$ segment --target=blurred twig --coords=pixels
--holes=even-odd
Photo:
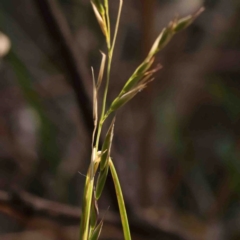
[[[67,225],[72,225],[79,224],[81,213],[80,208],[75,207],[67,205],[37,197],[31,194],[24,191],[14,191],[10,194],[4,191],[0,191],[0,212],[4,212],[11,215],[16,218],[24,222],[31,221],[32,217],[39,217],[39,216],[54,220],[62,224]],[[152,224],[147,221],[139,220],[132,216],[131,221],[131,227],[134,232],[142,235],[148,237],[148,239],[159,239],[180,240],[184,238],[182,238],[172,233],[163,231],[158,227]],[[105,222],[121,227],[120,219],[112,212],[108,211],[104,216]]]

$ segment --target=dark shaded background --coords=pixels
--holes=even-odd
[[[174,17],[188,15],[204,4],[206,11],[187,30],[175,36],[167,48],[158,55],[157,61],[163,65],[163,69],[157,74],[154,82],[118,113],[112,155],[121,179],[134,240],[146,239],[233,240],[240,239],[240,209],[239,205],[240,175],[240,30],[239,26],[240,4],[239,0],[125,0],[121,24],[115,52],[111,79],[109,99],[113,99],[136,67],[144,58],[154,40],[164,26]],[[98,69],[101,57],[98,49],[105,50],[105,43],[88,0],[0,0],[0,31],[7,35],[11,42],[11,51],[5,56],[0,58],[0,224],[0,239],[9,240],[26,240],[30,239],[69,240],[78,239],[78,226],[85,173],[89,163],[91,134],[92,130],[91,88],[90,65]],[[99,207],[106,218],[102,239],[122,239],[113,187],[110,178]],[[118,3],[110,0],[112,17],[114,22]]]

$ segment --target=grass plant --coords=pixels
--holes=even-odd
[[[110,172],[114,183],[116,196],[117,198],[124,237],[125,240],[131,240],[131,236],[126,209],[119,179],[113,162],[110,155],[114,131],[115,115],[118,110],[146,87],[154,78],[154,73],[161,69],[161,65],[154,66],[155,55],[166,46],[175,34],[189,26],[199,15],[204,10],[201,7],[196,13],[183,18],[177,18],[170,22],[167,27],[163,29],[153,44],[148,54],[144,60],[129,78],[109,107],[106,106],[107,98],[109,87],[112,59],[118,32],[122,9],[123,4],[123,0],[119,0],[119,5],[116,23],[114,27],[113,36],[111,33],[111,21],[109,13],[109,0],[92,0],[91,2],[95,15],[106,41],[107,50],[106,54],[102,52],[102,59],[97,79],[95,77],[94,71],[92,68],[93,88],[93,113],[94,129],[92,137],[92,150],[91,159],[86,177],[85,185],[82,204],[82,213],[80,225],[80,231],[79,240],[98,240],[103,226],[103,220],[98,220],[99,211],[97,202],[101,195],[105,185],[108,173]],[[113,118],[107,132],[101,149],[99,149],[99,142],[102,132],[102,128],[107,118]],[[103,100],[101,104],[101,113],[99,113],[98,93],[102,84],[105,70],[106,68],[106,78],[104,90]]]

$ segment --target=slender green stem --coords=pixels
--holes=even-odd
[[[101,115],[97,132],[96,143],[95,148],[96,146],[96,150],[98,150],[98,148],[101,132],[103,124],[106,118],[104,118],[106,109],[106,103],[109,86],[110,77],[112,60],[113,53],[116,41],[117,34],[119,27],[120,20],[122,9],[123,0],[120,0],[119,2],[119,6],[116,24],[114,34],[113,41],[111,45],[111,33],[110,24],[109,9],[108,0],[104,0],[105,10],[106,8],[106,13],[108,28],[109,39],[108,52],[108,56],[107,73],[107,77],[106,82],[103,99]]]
[[[89,230],[89,224],[91,209],[92,197],[93,193],[93,189],[94,177],[91,176],[90,170],[91,168],[91,164],[90,166],[86,179],[83,197],[82,210],[83,210],[82,214],[82,218],[80,224],[80,233],[79,240],[88,240]],[[94,163],[90,163],[92,164]]]
[[[114,34],[113,41],[110,48],[108,50],[108,58],[107,75],[106,85],[105,87],[103,100],[101,116],[100,120],[100,124],[103,124],[106,107],[106,101],[108,92],[109,84],[111,69],[112,58],[115,45],[120,21],[122,9],[123,0],[120,0],[119,2],[119,6],[117,18]],[[109,14],[107,11],[107,21],[109,21],[109,29],[110,27],[110,25]],[[106,4],[106,7],[108,12],[108,4]],[[104,1],[107,2],[107,0]],[[110,31],[110,29],[108,30]]]
[[[104,116],[106,107],[106,103],[108,91],[109,85],[110,75],[111,69],[112,55],[111,50],[109,50],[108,55],[108,59],[107,74],[106,86],[105,87],[103,99],[102,110],[101,114],[100,123],[101,125]]]
[[[96,143],[95,145],[97,152],[98,150],[99,143],[101,131],[102,129],[102,125],[100,121],[97,132]]]
[[[115,29],[114,34],[113,40],[111,48],[111,52],[112,52],[111,54],[113,54],[113,52],[115,46],[117,35],[119,27],[120,20],[121,16],[123,1],[124,0],[120,0],[119,2],[119,6],[117,18]]]
[[[103,124],[105,120],[104,117],[104,116],[106,105],[107,94],[108,90],[110,77],[111,63],[111,59],[112,59],[110,55],[109,55],[108,59],[107,76],[106,84],[104,94],[102,108],[101,116],[99,121],[97,133],[96,142],[95,146],[97,151],[98,151],[99,142],[102,129]]]

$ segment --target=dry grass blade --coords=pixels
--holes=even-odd
[[[101,51],[102,57],[101,64],[100,68],[97,82],[97,87],[96,85],[97,91],[98,91],[101,85],[104,73],[104,71],[106,63],[106,54],[105,54],[102,52]]]
[[[162,69],[162,65],[160,64],[159,63],[156,67],[150,70],[145,73],[145,76],[150,75],[151,76],[155,73],[161,69]]]
[[[103,1],[101,0],[92,0],[93,4],[94,3],[98,10],[101,14],[102,16],[104,14],[104,10],[103,6],[101,2]]]
[[[96,5],[91,1],[92,6],[96,17],[102,31],[105,36],[108,37],[108,33],[105,19],[102,17]]]
[[[94,123],[98,118],[98,106],[97,102],[98,104],[97,97],[97,89],[95,77],[94,70],[95,69],[91,68],[92,73],[93,87],[93,115]]]
[[[93,88],[93,114],[94,128],[92,136],[92,150],[93,152],[93,147],[95,135],[97,127],[98,117],[98,100],[96,83],[95,79],[94,70],[95,69],[91,68],[92,72]]]

